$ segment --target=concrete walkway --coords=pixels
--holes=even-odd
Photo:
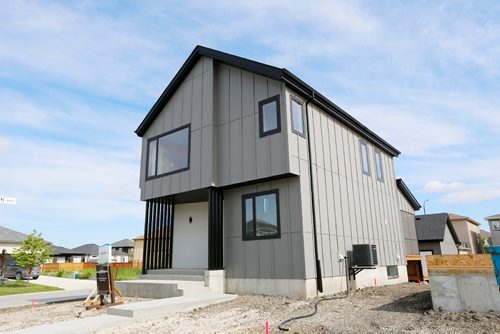
[[[30,284],[39,284],[61,288],[65,290],[59,291],[39,292],[35,293],[1,296],[0,299],[0,309],[5,308],[31,305],[33,301],[37,304],[58,302],[76,300],[80,300],[86,298],[92,289],[96,288],[96,284],[95,280],[78,280],[45,276],[40,276],[38,280],[30,280]]]
[[[19,334],[32,334],[49,333],[54,334],[69,333],[73,334],[78,333],[88,333],[100,329],[118,326],[124,326],[136,320],[142,320],[156,316],[161,315],[163,316],[181,312],[188,312],[198,308],[231,300],[238,296],[218,293],[205,293],[195,296],[184,296],[120,305],[108,308],[107,313],[109,314],[93,317],[78,319],[46,325],[36,326],[20,330],[8,332]]]

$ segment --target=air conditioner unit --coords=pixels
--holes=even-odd
[[[353,266],[367,266],[372,267],[378,265],[377,250],[376,245],[366,244],[360,244],[356,245],[353,245]]]

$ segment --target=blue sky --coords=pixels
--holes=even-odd
[[[398,178],[402,176],[421,204],[425,199],[427,212],[452,212],[472,217],[482,223],[484,217],[500,212],[500,3],[496,1],[426,1],[410,2],[376,1],[315,1],[314,5],[272,0],[216,1],[82,1],[4,1],[0,13],[0,187],[0,196],[17,196],[17,205],[0,206],[0,225],[27,233],[35,228],[55,244],[71,247],[90,242],[101,244],[142,234],[144,206],[138,199],[140,140],[133,132],[194,47],[199,44],[289,69],[403,152],[395,161]]]

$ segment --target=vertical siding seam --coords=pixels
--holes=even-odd
[[[336,256],[332,256],[332,270],[333,268],[333,259],[339,254],[338,228],[338,223],[336,217],[335,210],[338,208],[335,208],[335,192],[333,178],[336,177],[333,171],[333,168],[332,155],[337,153],[332,151],[332,143],[330,133],[330,129],[333,122],[328,116],[327,121],[327,128],[328,144],[330,151],[330,167],[332,194],[332,206],[334,209],[333,216],[335,228],[336,250]],[[336,262],[336,266],[339,274],[340,274],[340,268],[338,262]]]

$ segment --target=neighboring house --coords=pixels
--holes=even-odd
[[[479,254],[483,253],[480,231],[480,223],[468,217],[451,213],[449,213],[450,219],[461,243],[459,247],[459,254]]]
[[[485,230],[482,230],[481,228],[480,233],[483,246],[491,246],[493,245],[492,236],[490,232]]]
[[[76,263],[85,262],[97,262],[98,258],[99,250],[99,246],[96,244],[86,244],[81,246],[74,248],[69,251],[73,252],[70,254],[72,262]],[[129,257],[127,253],[120,251],[112,250],[112,255],[111,262],[117,262],[121,263],[128,262]]]
[[[125,239],[112,243],[112,250],[116,251],[120,251],[128,254],[133,253],[134,249],[134,241],[129,239]]]
[[[345,289],[345,268],[338,258],[351,254],[355,244],[373,244],[377,246],[378,264],[375,269],[363,270],[351,282],[351,286],[360,287],[376,284],[393,284],[407,281],[405,247],[393,159],[399,155],[399,151],[289,71],[214,50],[197,46],[136,130],[142,141],[140,178],[141,198],[146,204],[143,270],[166,268],[194,268],[210,270],[225,270],[226,292],[271,294],[305,297],[316,296],[318,291],[333,293]]]
[[[142,262],[143,260],[143,255],[144,239],[144,235],[139,235],[133,239],[134,241],[134,254],[133,261],[136,262]]]
[[[500,214],[496,214],[485,218],[488,222],[491,235],[491,237],[493,245],[500,245]]]
[[[25,241],[28,235],[17,231],[13,230],[0,226],[0,254],[4,249],[6,254],[12,254],[13,251],[21,246],[22,242]]]
[[[52,246],[52,261],[50,262],[56,263],[77,262],[83,262],[81,261],[82,257],[86,254],[82,253],[76,253],[74,250],[59,246]],[[76,257],[76,262],[75,260]]]
[[[461,243],[451,221],[450,216],[446,213],[440,213],[436,214],[418,215],[415,217],[415,221],[418,243],[419,241],[419,252],[431,252],[436,255],[445,254],[458,254],[458,247]]]
[[[397,179],[396,183],[399,191],[398,194],[401,224],[402,228],[405,245],[408,279],[415,281],[422,280],[424,279],[422,267],[422,258],[419,252],[418,242],[415,224],[415,211],[418,211],[422,207],[413,195],[402,179]]]

